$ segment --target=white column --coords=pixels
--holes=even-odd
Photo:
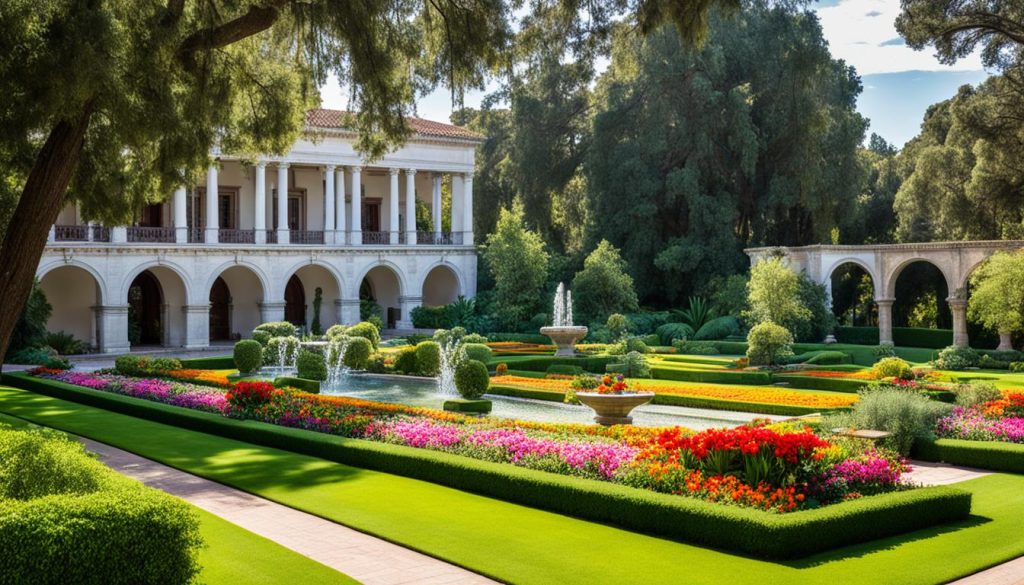
[[[350,215],[351,227],[350,245],[357,246],[362,245],[361,214],[361,166],[350,166],[351,174],[351,213]]]
[[[405,219],[406,245],[417,245],[416,218],[416,204],[415,181],[416,169],[406,169],[406,176],[405,203]]]
[[[87,225],[86,240],[91,243],[94,239],[94,230],[95,222],[89,220],[86,225]],[[91,346],[95,348],[95,343]]]
[[[399,241],[399,177],[399,169],[395,168],[391,168],[389,172],[390,176],[389,191],[389,223],[388,227],[390,234],[389,241],[391,245],[396,245]]]
[[[432,217],[433,229],[435,236],[435,243],[440,241],[442,229],[442,175],[439,173],[434,173],[432,179]]]
[[[967,304],[967,300],[959,296],[955,297],[950,297],[947,299],[952,313],[953,345],[957,347],[969,347],[969,341],[967,329],[967,320],[966,316]]]
[[[450,228],[452,233],[462,232],[462,208],[463,178],[461,174],[453,174],[451,177],[451,189]]]
[[[278,163],[277,168],[277,198],[278,222],[276,227],[277,233],[278,244],[288,244],[290,240],[288,221],[288,163]]]
[[[884,344],[893,345],[892,316],[892,307],[895,299],[875,299],[876,304],[878,311],[878,316],[880,344]]]
[[[339,301],[340,305],[340,323],[347,325],[353,325],[361,321],[360,314],[360,303],[358,299],[343,299]]]
[[[286,303],[282,302],[264,302],[262,303],[258,303],[260,311],[261,321],[263,323],[279,321],[283,321],[284,319],[285,309]]]
[[[187,209],[187,196],[185,186],[179,186],[175,191],[173,197],[173,223],[175,230],[175,239],[176,243],[183,244],[188,242]]]
[[[333,245],[335,242],[335,165],[327,165],[325,169],[324,178],[325,183],[324,206],[324,245]]]
[[[128,305],[112,306],[95,306],[99,349],[101,353],[124,353],[130,351],[130,344],[128,338],[128,315],[129,309]]]
[[[204,240],[206,244],[217,244],[219,240],[219,207],[218,203],[219,195],[219,184],[218,180],[219,170],[218,163],[214,162],[208,169],[206,187],[205,218],[205,223]]]
[[[340,245],[346,245],[348,242],[348,232],[346,224],[346,199],[345,172],[344,167],[337,167],[336,172],[336,190],[335,194],[336,198],[335,210],[336,214],[336,222],[335,227],[336,231],[335,242]]]
[[[126,226],[115,226],[110,228],[110,243],[127,243],[127,230]]]
[[[473,245],[474,241],[473,224],[473,173],[466,173],[464,177],[463,186],[463,195],[462,199],[463,207],[463,245]]]
[[[422,297],[403,296],[399,298],[400,310],[400,318],[395,324],[396,328],[402,330],[409,330],[413,329],[411,314],[413,309],[422,305]]]
[[[209,322],[210,304],[202,305],[186,305],[182,307],[185,323],[185,338],[183,343],[184,349],[194,349],[205,348],[209,346]]]
[[[256,244],[265,244],[267,239],[266,228],[266,161],[258,161],[255,167],[254,217],[254,240]]]

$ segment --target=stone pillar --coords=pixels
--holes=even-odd
[[[128,315],[129,309],[128,305],[107,305],[93,307],[96,317],[96,324],[98,336],[98,348],[101,353],[125,353],[131,350],[128,338]]]
[[[461,174],[453,174],[451,177],[451,186],[450,229],[452,233],[462,232],[462,221],[463,217],[462,212],[463,178]]]
[[[400,231],[399,220],[399,169],[392,167],[389,171],[390,178],[389,189],[389,243],[396,246],[399,242],[399,235]]]
[[[361,166],[350,166],[351,176],[351,210],[350,219],[351,223],[350,238],[349,245],[358,246],[362,245],[361,214]]]
[[[276,225],[278,244],[289,244],[290,240],[290,235],[288,221],[288,163],[278,163],[277,168],[277,199],[278,221]]]
[[[340,323],[347,325],[352,325],[361,321],[360,314],[360,303],[358,299],[344,299],[337,301],[338,305]]]
[[[327,165],[325,169],[324,178],[325,185],[324,204],[324,245],[333,245],[335,242],[335,165]]]
[[[967,300],[959,297],[951,297],[947,299],[952,313],[953,327],[953,345],[957,347],[968,347],[969,345],[966,314]]]
[[[185,349],[197,349],[209,347],[209,322],[210,304],[203,304],[201,305],[186,305],[182,307],[185,323],[185,336],[183,345]]]
[[[206,188],[204,240],[206,244],[217,244],[219,241],[219,208],[218,204],[219,194],[219,169],[217,161],[208,168]]]
[[[336,203],[335,205],[336,219],[335,231],[336,229],[335,243],[341,245],[346,245],[348,242],[348,232],[346,222],[346,199],[345,172],[344,167],[337,167],[336,172]]]
[[[413,309],[422,305],[422,296],[400,296],[399,301],[401,314],[399,319],[396,323],[396,328],[402,330],[412,330],[413,326],[411,314]]]
[[[264,323],[284,320],[285,306],[285,302],[263,302],[259,304],[261,323]]]
[[[266,244],[267,238],[266,212],[267,206],[266,198],[267,194],[266,187],[266,161],[257,161],[255,168],[254,214],[254,242],[257,244]]]
[[[405,205],[405,221],[406,245],[417,245],[416,215],[416,207],[415,176],[417,171],[414,169],[407,169],[406,174]]]
[[[473,173],[466,173],[463,182],[463,194],[462,198],[463,208],[463,245],[473,245],[474,241],[473,224]]]
[[[125,226],[115,226],[110,228],[110,243],[127,243],[127,230]]]
[[[188,242],[187,207],[187,198],[185,186],[179,186],[175,191],[173,197],[173,223],[175,231],[175,242],[179,244],[184,244]]]
[[[893,344],[892,317],[892,307],[895,299],[875,299],[878,310],[879,336],[879,340],[880,344]]]
[[[87,222],[86,241],[91,242],[94,240],[94,228],[96,224],[91,220]],[[94,343],[92,347],[96,347]]]
[[[339,298],[334,301],[335,308],[334,306],[334,322],[338,324],[344,324],[344,303]]]
[[[1013,350],[1011,332],[1007,331],[999,331],[999,338],[1000,342],[996,350],[1005,351]]]
[[[433,231],[435,235],[435,244],[440,241],[442,229],[442,175],[439,173],[434,173],[432,177],[432,215]]]

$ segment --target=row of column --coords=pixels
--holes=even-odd
[[[952,315],[953,345],[959,347],[969,347],[969,341],[967,326],[967,300],[958,296],[947,299]],[[895,298],[874,299],[878,310],[879,344],[894,344],[892,310]],[[1003,345],[1009,346],[1009,334],[1000,332],[1000,349],[1004,349]]]
[[[362,166],[348,166],[350,182],[350,204],[346,204],[346,166],[327,165],[324,170],[325,196],[324,244],[362,245]],[[471,172],[463,175],[453,175],[453,200],[451,210],[451,223],[453,227],[461,223],[463,230],[463,244],[473,245],[473,178]],[[216,244],[219,240],[219,167],[215,164],[207,169],[204,240],[206,244]],[[267,161],[259,161],[255,167],[255,185],[254,218],[255,244],[265,244],[267,227],[266,214],[267,195],[266,174]],[[277,175],[277,244],[289,244],[290,232],[287,224],[288,210],[288,163],[276,163]],[[407,245],[417,244],[416,216],[415,169],[405,169],[406,192],[403,229]],[[400,243],[399,216],[399,176],[402,169],[390,168],[389,196],[389,243],[393,245]],[[188,240],[188,230],[186,205],[187,195],[185,187],[179,187],[173,195],[173,213],[176,242],[185,244]],[[441,174],[434,173],[432,179],[431,208],[435,238],[440,239],[442,218]],[[350,212],[351,231],[344,229],[348,221],[346,209]]]

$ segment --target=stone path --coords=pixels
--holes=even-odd
[[[913,460],[911,464],[914,470],[902,476],[912,482],[924,485],[947,485],[957,483],[990,475],[988,471],[964,467],[955,466],[943,463],[928,462]]]
[[[1022,557],[1003,564],[952,582],[950,585],[1024,585],[1024,557]]]
[[[215,482],[198,477],[99,442],[81,438],[88,449],[98,455],[101,461],[116,471],[139,480],[148,485],[179,497],[226,520],[339,571],[367,585],[397,585],[401,584],[446,585],[491,584],[496,582],[475,573],[326,520]]]

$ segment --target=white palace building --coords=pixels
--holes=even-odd
[[[47,329],[68,331],[105,354],[128,351],[132,344],[203,349],[215,341],[245,336],[260,322],[286,320],[310,326],[318,304],[321,327],[360,321],[360,297],[374,299],[388,328],[410,329],[412,309],[421,305],[438,306],[475,293],[477,261],[474,247],[472,190],[475,150],[484,138],[461,127],[418,119],[408,121],[415,133],[404,146],[372,164],[365,164],[353,146],[356,134],[341,127],[344,112],[319,109],[307,113],[307,132],[284,157],[255,159],[219,154],[204,183],[176,190],[167,202],[144,208],[134,226],[102,226],[86,222],[73,204],[60,213],[36,273],[53,311]],[[450,230],[442,231],[442,182],[451,191]],[[421,209],[418,229],[416,207]]]

